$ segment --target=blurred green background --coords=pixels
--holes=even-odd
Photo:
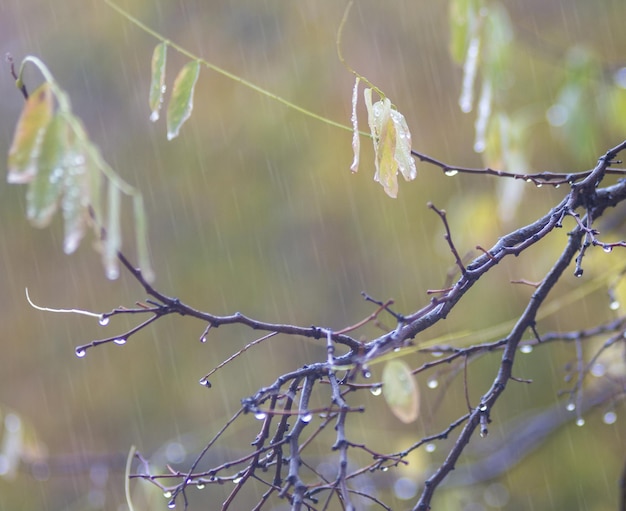
[[[390,199],[373,179],[372,144],[363,138],[360,172],[351,176],[351,134],[306,117],[203,68],[195,91],[194,112],[177,139],[167,142],[164,122],[149,123],[148,94],[150,59],[156,41],[99,1],[0,0],[0,50],[19,62],[27,53],[41,57],[71,98],[74,109],[109,163],[127,180],[145,193],[157,289],[216,315],[240,311],[258,319],[342,328],[367,316],[373,309],[359,297],[362,290],[381,300],[393,297],[399,312],[411,312],[428,303],[427,289],[442,287],[454,262],[444,241],[442,224],[425,205],[429,201],[446,210],[461,254],[492,245],[499,236],[547,212],[565,191],[527,186],[522,204],[510,220],[498,215],[500,187],[496,180],[464,176],[446,177],[436,169],[418,164],[418,179],[401,185],[398,200]],[[135,323],[117,317],[105,328],[92,318],[39,312],[26,303],[24,288],[39,305],[104,312],[145,298],[141,288],[127,274],[108,282],[88,239],[74,256],[62,255],[62,222],[40,232],[25,221],[25,189],[0,182],[0,310],[2,354],[0,358],[0,414],[9,430],[16,417],[51,460],[49,468],[0,477],[0,510],[124,509],[123,464],[130,445],[174,463],[200,449],[239,407],[239,401],[284,372],[326,357],[323,344],[304,339],[276,337],[253,349],[214,376],[211,391],[197,384],[199,378],[257,335],[241,327],[224,327],[211,332],[207,344],[197,342],[206,325],[188,318],[166,318],[132,338],[124,347],[109,345],[89,351],[84,360],[74,357],[74,346],[124,331]],[[353,78],[337,60],[335,41],[345,2],[264,0],[168,1],[123,1],[131,14],[196,54],[299,105],[348,125]],[[456,165],[483,166],[481,156],[472,152],[474,114],[462,114],[458,106],[462,70],[448,56],[448,2],[426,2],[358,0],[345,27],[343,53],[350,64],[382,89],[405,115],[417,150]],[[506,2],[516,35],[515,70],[509,93],[510,108],[540,111],[525,149],[531,170],[578,171],[593,167],[596,157],[625,138],[626,130],[598,121],[591,159],[580,159],[542,116],[563,87],[568,49],[582,44],[596,55],[604,77],[625,66],[624,0],[513,0]],[[620,421],[606,425],[601,412],[590,415],[582,429],[569,422],[528,458],[497,481],[443,490],[434,503],[441,509],[616,509],[624,443]],[[477,286],[446,320],[418,341],[466,329],[477,330],[517,317],[533,289],[507,284],[512,279],[541,280],[566,240],[566,228],[515,260],[500,265]],[[417,424],[403,425],[389,413],[381,398],[360,396],[350,404],[368,406],[368,413],[350,418],[352,439],[382,450],[401,450],[423,436],[438,432],[466,411],[462,376],[433,391],[425,387],[431,373],[418,377],[422,390],[422,414]],[[532,385],[511,385],[494,412],[493,435],[523,412],[556,406],[568,363],[576,360],[574,345],[554,344],[520,358],[515,375],[535,380]],[[589,327],[613,317],[604,292],[568,306],[538,325],[540,331]],[[396,475],[417,483],[446,455],[446,441],[432,453],[417,452],[408,468],[368,480],[395,509],[409,509],[411,501],[392,495]],[[0,68],[0,154],[6,155],[23,101],[4,63]],[[209,458],[219,460],[253,441],[258,421],[243,418]],[[469,366],[469,393],[473,404],[494,378],[499,356],[493,354]],[[165,509],[167,500],[137,482],[133,486],[139,509]],[[191,495],[198,509],[218,509],[229,489],[213,488]],[[584,280],[591,280],[622,255],[616,250],[612,256],[590,254]],[[185,59],[171,50],[167,58],[168,88]],[[130,204],[126,204],[126,253],[133,257]],[[569,273],[557,289],[563,295],[580,283]],[[241,495],[236,509],[249,509],[260,495]],[[334,457],[320,444],[315,461],[333,463]],[[25,84],[33,89],[41,78],[29,68]],[[417,354],[406,360],[415,367],[430,358]],[[380,333],[374,326],[362,330],[367,339]],[[366,128],[366,113],[360,109],[362,130]]]

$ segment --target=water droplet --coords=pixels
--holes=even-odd
[[[585,424],[585,420],[581,417],[579,417],[576,421],[576,425],[580,427],[581,427]]]
[[[254,415],[257,420],[264,420],[267,416],[267,414],[266,413],[261,411],[257,411]]]
[[[385,466],[381,468],[382,473],[383,472],[387,472],[389,469],[389,467]]]
[[[445,171],[444,174],[449,177],[452,177],[458,174],[458,170],[454,169],[449,169]]]
[[[172,497],[172,492],[170,491],[165,491],[163,495],[164,495],[164,498],[169,499]]]
[[[576,405],[573,403],[571,402],[566,405],[566,410],[571,412],[575,410],[576,409]]]
[[[606,367],[601,363],[596,363],[594,364],[593,364],[590,370],[591,374],[596,377],[603,377],[606,371]]]
[[[382,394],[382,385],[375,385],[370,388],[370,391],[373,396],[378,396]]]
[[[207,336],[203,336],[200,338],[200,342],[202,343],[206,343],[207,341]]]
[[[196,486],[197,489],[200,490],[204,489],[205,487],[206,486],[202,483],[198,483]]]
[[[557,184],[553,187],[556,189],[557,189],[562,185],[558,184]]]
[[[540,188],[544,185],[541,183],[537,183],[536,186],[538,188]]]
[[[488,434],[488,430],[484,428],[482,428],[479,433],[481,438],[485,438]]]
[[[116,280],[119,276],[119,269],[116,267],[111,267],[106,269],[106,277],[110,280]]]
[[[526,354],[528,354],[532,352],[533,350],[533,346],[529,344],[525,344],[520,347],[520,352]]]
[[[305,423],[309,423],[312,420],[313,416],[311,413],[306,413],[300,416],[300,420]]]
[[[603,422],[608,425],[613,424],[615,423],[617,419],[617,414],[613,411],[609,411],[604,414],[603,418]]]
[[[432,453],[433,452],[436,450],[436,444],[432,443],[428,443],[425,447],[426,452]]]
[[[212,388],[210,387],[212,386],[209,380],[205,377],[204,377],[199,380],[200,385],[204,386],[208,388]]]
[[[582,277],[583,273],[583,269],[581,268],[577,268],[574,273],[574,276],[578,278]]]
[[[486,412],[487,410],[488,409],[486,404],[482,403],[478,406],[478,410],[481,412]]]
[[[431,389],[433,389],[437,388],[439,384],[437,379],[433,378],[432,378],[427,381],[427,387]]]
[[[443,356],[443,352],[437,351],[433,351],[432,353],[431,351],[431,356],[435,358],[439,358]]]
[[[567,122],[570,115],[569,108],[557,103],[553,105],[547,110],[546,114],[546,118],[549,124],[554,127],[559,127],[563,126]]]
[[[607,245],[603,247],[603,251],[606,253],[611,253],[612,251],[612,247],[613,246]]]
[[[531,178],[527,178],[525,181],[527,182],[525,183],[531,183],[532,181],[532,179]]]
[[[127,340],[124,338],[117,338],[116,340],[115,338],[113,342],[118,345],[122,345],[126,344]]]
[[[158,110],[154,110],[151,114],[150,116],[150,120],[151,122],[155,122],[158,121],[159,117],[160,117],[159,112]]]
[[[99,323],[101,326],[105,326],[109,324],[109,319],[111,319],[107,316],[101,315],[99,319]]]
[[[85,357],[86,353],[86,350],[82,348],[77,348],[75,352],[75,353],[78,358],[82,358]]]
[[[173,509],[177,506],[176,505],[175,501],[170,501],[167,506],[169,509]]]
[[[372,378],[371,377],[372,375],[370,370],[366,367],[363,367],[362,372],[362,376],[366,379]]]
[[[617,300],[613,300],[609,305],[610,310],[612,310],[614,311],[619,309],[620,308],[620,304]]]
[[[233,479],[233,483],[235,484],[239,484],[242,480],[244,478],[240,477],[237,477]]]

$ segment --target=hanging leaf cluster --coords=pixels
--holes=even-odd
[[[488,130],[494,107],[501,103],[501,95],[511,81],[511,72],[513,29],[506,9],[498,3],[485,0],[453,0],[450,4],[450,51],[454,60],[463,66],[463,77],[459,105],[462,111],[467,113],[476,108],[474,149],[481,154],[485,149]],[[477,98],[475,92],[480,73],[480,91]]]
[[[21,65],[18,81],[19,86],[25,64],[29,62],[35,65],[43,74],[45,81],[27,97],[16,126],[8,157],[8,183],[27,184],[27,218],[34,226],[42,228],[48,226],[57,212],[61,209],[64,225],[64,250],[68,255],[77,249],[89,227],[93,228],[99,241],[98,246],[101,250],[106,273],[109,278],[116,278],[119,273],[117,254],[121,247],[121,193],[132,196],[139,262],[146,277],[151,278],[152,274],[147,249],[145,213],[141,194],[121,179],[103,159],[97,147],[91,142],[81,121],[73,114],[68,96],[58,85],[45,65],[35,57],[25,57]]]
[[[190,117],[193,107],[193,98],[195,86],[199,76],[200,66],[200,60],[194,60],[187,63],[179,72],[174,82],[166,113],[167,137],[169,141],[179,135],[180,130],[185,121]],[[149,104],[151,112],[150,118],[154,123],[160,118],[160,110],[163,104],[166,90],[165,81],[166,66],[167,44],[163,41],[154,48],[151,65],[151,80],[149,96]]]
[[[368,115],[368,123],[374,147],[375,157],[375,173],[374,180],[382,185],[386,193],[392,198],[396,198],[398,193],[398,173],[399,171],[407,181],[414,180],[417,174],[415,162],[411,154],[412,139],[404,116],[393,107],[389,99],[381,96],[379,101],[372,103],[372,88],[364,88],[364,100]],[[352,114],[353,138],[352,145],[354,153],[354,158],[351,167],[352,172],[357,172],[360,158],[360,144],[357,113],[358,91],[360,77],[357,76],[353,90],[352,103]]]

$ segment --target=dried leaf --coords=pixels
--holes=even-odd
[[[401,421],[405,423],[410,423],[415,421],[419,414],[420,397],[418,388],[409,366],[404,361],[398,360],[392,360],[388,362],[383,370],[382,378],[383,386],[383,395],[393,414]]]
[[[37,162],[43,137],[53,114],[53,102],[52,93],[49,83],[45,82],[31,94],[26,101],[16,127],[8,158],[8,175],[7,179],[9,183],[29,183],[37,173]]]
[[[166,43],[160,43],[154,49],[151,62],[151,80],[149,96],[149,104],[151,112],[150,120],[156,122],[159,118],[159,113],[163,102],[164,94],[166,89],[165,84],[166,55],[167,51],[167,47]]]
[[[167,137],[169,141],[178,136],[180,129],[183,124],[189,117],[193,108],[193,96],[195,85],[199,75],[200,65],[200,61],[191,61],[184,66],[176,77],[168,106],[167,115]]]

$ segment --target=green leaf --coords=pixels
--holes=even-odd
[[[63,192],[65,171],[64,164],[65,152],[67,148],[67,126],[64,118],[57,114],[50,123],[43,139],[37,165],[37,173],[33,181],[29,185],[26,196],[27,200],[27,217],[34,226],[42,228],[49,224],[57,208],[59,198]]]
[[[398,360],[391,360],[386,364],[382,374],[383,390],[383,395],[393,414],[401,421],[405,423],[411,423],[417,419],[419,412],[420,398],[419,391],[414,378],[409,367],[404,361]]]
[[[121,190],[111,181],[109,181],[107,196],[108,215],[107,220],[106,237],[104,241],[103,260],[106,274],[109,279],[114,280],[118,278],[119,274],[119,267],[117,258],[117,254],[121,247]]]
[[[165,79],[166,59],[167,47],[166,43],[160,43],[155,48],[153,52],[151,64],[151,80],[149,96],[149,104],[151,112],[150,120],[156,122],[159,118],[159,114],[163,101],[165,89]]]
[[[480,23],[479,20],[479,14],[483,2],[480,0],[452,0],[449,6],[450,36],[450,52],[453,59],[459,64],[463,63],[466,56],[469,42],[471,37],[475,36]]]
[[[7,179],[9,183],[29,183],[37,173],[37,161],[45,131],[52,117],[53,111],[53,101],[52,92],[49,84],[45,82],[30,95],[26,101],[16,127],[8,158],[8,175]]]
[[[153,281],[155,277],[150,261],[147,228],[147,220],[144,207],[143,198],[141,194],[136,194],[133,198],[133,206],[135,223],[136,237],[136,242],[139,266],[145,279],[149,282]]]
[[[167,111],[167,137],[169,141],[178,136],[181,126],[190,116],[193,106],[193,98],[194,88],[199,75],[200,65],[200,61],[193,61],[186,64],[177,75],[173,87]]]
[[[494,89],[506,89],[510,85],[513,66],[515,61],[512,55],[513,29],[507,10],[501,4],[494,4],[489,7],[489,12],[485,24],[484,51],[481,57],[484,61],[484,67],[483,76],[494,85]]]

